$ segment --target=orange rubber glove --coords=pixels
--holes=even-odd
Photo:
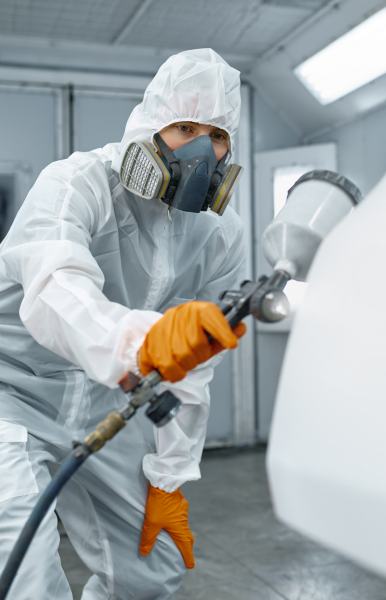
[[[154,324],[148,332],[138,354],[138,361],[140,370],[144,376],[156,368],[164,379],[175,382],[184,378],[190,370],[223,350],[237,347],[239,338],[246,332],[246,326],[240,322],[236,327],[232,329],[218,306],[212,302],[192,301],[167,310],[161,319]],[[212,337],[212,341],[208,340],[208,335]]]
[[[189,527],[188,518],[189,503],[180,490],[169,493],[149,485],[147,500],[145,510],[145,514],[140,543],[139,551],[142,556],[147,556],[152,550],[158,535],[162,529],[168,532],[178,548],[183,558],[186,568],[190,569],[194,568],[195,564],[193,550],[194,537]]]

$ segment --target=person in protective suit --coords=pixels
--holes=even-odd
[[[244,258],[241,221],[230,206],[221,217],[215,211],[227,166],[239,118],[240,103],[239,74],[209,48],[179,53],[165,61],[148,87],[143,100],[130,114],[122,142],[88,152],[78,152],[45,168],[30,191],[0,249],[0,565],[2,569],[20,531],[59,462],[68,454],[73,440],[82,440],[108,412],[125,405],[126,399],[120,384],[129,372],[145,374],[157,368],[165,380],[160,389],[171,389],[183,404],[176,418],[154,433],[148,419],[139,413],[100,453],[91,457],[68,483],[40,527],[10,591],[9,600],[65,600],[73,598],[60,562],[56,510],[79,556],[93,574],[84,588],[82,599],[167,599],[178,589],[185,569],[194,567],[193,538],[188,522],[188,504],[179,488],[184,482],[200,479],[200,463],[209,409],[208,385],[213,373],[212,356],[225,348],[233,348],[245,329],[241,325],[233,331],[215,303],[220,292],[241,283]],[[156,183],[168,187],[162,199],[131,191],[138,183],[132,173],[143,165],[131,149],[143,151],[142,160],[161,158],[172,180],[165,183],[166,171]],[[191,181],[188,163],[201,164]]]

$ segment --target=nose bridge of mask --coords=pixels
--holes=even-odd
[[[184,144],[175,150],[173,152],[174,156],[180,160],[188,160],[192,158],[204,157],[209,162],[213,170],[217,162],[216,156],[215,155],[211,138],[207,135],[201,135]]]

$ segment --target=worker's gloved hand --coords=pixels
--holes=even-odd
[[[138,354],[139,367],[143,375],[146,375],[156,368],[164,379],[175,382],[184,378],[190,370],[225,349],[236,348],[239,339],[246,331],[245,325],[240,323],[232,329],[218,306],[212,302],[192,301],[167,310],[161,319],[154,324],[148,332]],[[207,337],[211,336],[212,342]]]
[[[186,568],[190,569],[194,568],[195,564],[193,550],[194,537],[189,527],[188,518],[189,503],[180,490],[169,493],[149,485],[147,500],[139,550],[142,556],[148,555],[151,551],[156,541],[158,535],[162,529],[168,532],[178,548],[183,558]]]

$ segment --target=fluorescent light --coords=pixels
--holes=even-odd
[[[310,92],[316,97],[321,104],[328,104],[342,97],[386,73],[386,8],[378,12],[307,60],[294,69],[296,75]]]

